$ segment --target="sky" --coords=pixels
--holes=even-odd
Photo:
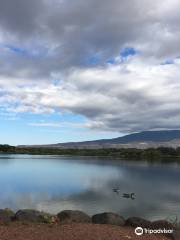
[[[135,132],[150,130],[180,129],[180,0],[166,0],[162,1],[150,0],[40,0],[0,0],[0,7],[0,137],[0,143],[16,145],[21,144],[41,144],[89,140],[104,138],[112,138]]]

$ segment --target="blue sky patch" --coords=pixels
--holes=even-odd
[[[170,59],[165,61],[160,65],[169,65],[174,64],[174,60]]]
[[[12,45],[5,45],[6,48],[12,52],[18,54],[23,55],[27,55],[28,53],[28,51],[26,49],[17,47]]]
[[[91,66],[95,66],[99,64],[101,60],[101,57],[97,55],[96,55],[89,57],[86,62],[87,65]]]
[[[116,64],[116,62],[115,58],[112,58],[107,61],[108,64],[112,64],[112,65]]]
[[[137,52],[134,48],[130,47],[126,47],[128,48],[124,48],[120,53],[120,55],[124,58],[128,57],[129,56],[133,56],[137,54]]]

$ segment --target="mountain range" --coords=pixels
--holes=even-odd
[[[129,134],[121,137],[110,139],[103,139],[91,141],[77,142],[73,142],[61,143],[45,145],[32,145],[28,147],[38,147],[59,148],[123,148],[140,148],[142,149],[151,147],[155,148],[161,146],[167,147],[171,147],[175,148],[180,146],[180,130],[163,130],[159,131],[144,131],[142,132]]]

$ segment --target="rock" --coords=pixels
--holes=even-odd
[[[171,239],[174,240],[180,240],[180,231],[177,230],[173,232],[171,236]]]
[[[59,212],[57,216],[61,224],[62,223],[87,223],[91,222],[91,218],[88,215],[81,211],[67,210],[63,210],[65,211]]]
[[[165,220],[158,220],[151,223],[151,228],[154,229],[162,229],[173,230],[175,228],[173,224]]]
[[[158,220],[153,222],[152,221],[151,228],[152,229],[156,229],[159,230],[157,229],[173,230],[171,231],[175,230],[175,226],[171,223],[166,220]],[[174,233],[165,233],[164,235],[168,236],[172,238],[172,234]]]
[[[125,225],[135,227],[150,228],[151,226],[151,222],[142,218],[136,217],[131,217],[127,219]]]
[[[15,220],[25,222],[31,222],[48,223],[53,223],[55,218],[51,215],[47,213],[42,212],[35,210],[27,209],[23,209],[25,210],[19,210],[15,215]]]
[[[97,214],[92,217],[92,222],[96,224],[105,224],[116,225],[121,226],[125,225],[125,221],[123,217],[119,216],[118,214],[112,213],[108,213],[104,212],[106,213]]]
[[[11,209],[5,208],[7,209],[0,209],[0,223],[8,223],[12,221],[15,214]]]

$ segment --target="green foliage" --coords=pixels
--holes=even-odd
[[[3,144],[5,145],[0,145],[0,152],[4,153],[8,153],[15,152],[15,147],[13,146],[9,146],[11,145]]]
[[[142,161],[144,160],[152,162],[171,162],[173,161],[180,162],[180,148],[175,149],[171,148],[162,147],[156,148],[143,149],[127,148],[113,148],[91,149],[77,149],[79,148],[69,149],[52,148],[42,147],[17,147],[6,145],[0,145],[0,152],[3,153],[25,154],[50,155],[62,155],[85,156],[94,156],[101,157],[118,158],[124,160],[131,160]]]
[[[160,161],[162,157],[162,156],[161,152],[156,149],[155,149],[149,148],[151,149],[147,149],[142,152],[141,153],[141,159],[145,159],[153,162],[154,161],[158,161],[156,160]]]

